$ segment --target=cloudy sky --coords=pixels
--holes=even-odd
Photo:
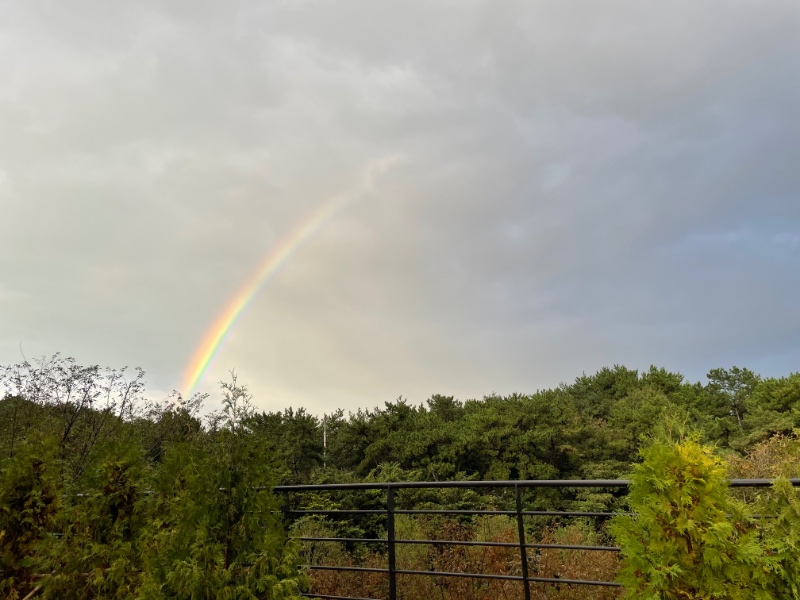
[[[262,261],[333,197],[347,200],[266,282],[233,329],[197,390],[210,391],[234,367],[265,411],[300,404],[315,412],[374,406],[402,395],[417,404],[436,392],[471,398],[490,393],[531,392],[616,363],[638,368],[660,365],[700,381],[713,366],[746,366],[768,376],[800,370],[800,4],[795,0],[558,1],[452,0],[355,1],[141,0],[136,2],[0,0],[0,365],[59,352],[85,363],[145,368],[149,387],[159,393],[181,388],[190,359],[214,320]]]

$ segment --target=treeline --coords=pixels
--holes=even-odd
[[[706,384],[687,382],[681,374],[654,367],[642,373],[619,365],[577,378],[574,383],[528,395],[488,396],[479,400],[459,401],[451,396],[435,395],[419,406],[401,399],[372,410],[362,410],[346,415],[340,410],[320,418],[301,409],[257,414],[252,419],[253,427],[273,442],[282,466],[281,481],[288,484],[360,479],[389,468],[400,478],[418,480],[471,479],[612,478],[624,476],[638,459],[639,448],[663,422],[666,415],[691,424],[704,441],[738,454],[776,434],[787,434],[800,425],[800,372],[781,378],[762,378],[745,368],[715,369],[709,372]]]
[[[371,410],[316,416],[301,408],[272,412],[257,412],[245,387],[233,380],[222,384],[222,411],[202,415],[202,395],[186,399],[175,395],[159,403],[146,400],[143,373],[81,365],[57,355],[49,360],[0,367],[0,598],[292,598],[309,585],[299,567],[302,550],[290,540],[271,487],[276,484],[390,480],[612,478],[627,476],[641,449],[666,422],[689,424],[701,442],[712,443],[727,456],[735,475],[768,476],[756,467],[776,463],[782,443],[800,424],[800,374],[768,379],[738,367],[711,370],[706,383],[688,383],[680,374],[653,367],[643,373],[617,365],[549,390],[463,401],[436,394],[420,406],[401,399]],[[577,493],[567,497],[543,495],[528,499],[526,508],[619,509],[626,501],[621,495]],[[456,491],[400,496],[399,505],[502,506],[509,498]],[[353,537],[383,535],[379,520],[368,518],[347,522],[303,520],[291,524],[295,533],[312,530]],[[609,539],[606,529],[555,523],[544,523],[532,534],[594,543]],[[311,498],[331,508],[379,506],[380,499],[364,494]],[[448,523],[408,523],[409,528],[449,526],[466,538],[477,535],[477,520]],[[343,547],[338,559],[377,565],[384,557]],[[564,564],[542,554],[538,564],[563,578]],[[332,579],[327,592],[339,596],[351,589]],[[464,558],[442,553],[423,560],[458,561]],[[579,561],[573,569],[587,569],[591,561]]]

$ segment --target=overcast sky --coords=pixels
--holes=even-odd
[[[354,198],[287,261],[261,291],[228,339],[199,388],[209,392],[234,367],[264,411],[302,405],[314,412],[371,407],[402,396],[417,404],[436,392],[471,399],[489,393],[533,392],[616,363],[642,369],[654,363],[700,381],[711,367],[745,366],[768,376],[800,371],[800,4],[797,0],[573,1],[212,1],[0,0],[0,365],[61,351],[83,363],[142,366],[156,394],[178,388],[190,358],[213,320],[266,255],[318,207],[337,195]]]

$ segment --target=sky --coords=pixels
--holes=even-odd
[[[213,1],[0,0],[0,365],[62,352],[83,364],[143,367],[153,394],[185,393],[191,362],[215,322],[261,266],[284,250],[280,263],[259,283],[194,390],[213,394],[233,368],[261,411],[303,406],[315,414],[382,405],[401,396],[416,404],[437,393],[464,399],[547,388],[616,363],[643,370],[653,363],[698,381],[712,368],[736,365],[773,377],[800,370],[800,4],[796,0],[554,1],[469,0]]]

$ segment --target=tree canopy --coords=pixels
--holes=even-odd
[[[143,372],[78,365],[74,360],[57,356],[38,362],[0,367],[0,596],[19,599],[33,591],[51,598],[294,598],[308,581],[299,568],[299,550],[279,517],[279,503],[270,490],[276,484],[401,480],[617,478],[627,476],[666,419],[691,424],[698,444],[710,444],[744,472],[781,454],[778,443],[800,427],[800,373],[765,379],[745,368],[712,368],[705,383],[689,382],[680,374],[654,367],[642,372],[617,365],[548,390],[463,400],[437,393],[419,405],[400,398],[371,409],[315,415],[298,406],[274,412],[260,412],[236,377],[221,384],[222,411],[203,415],[203,395],[185,399],[176,394],[159,403],[146,400]],[[566,496],[540,495],[528,501],[530,509],[557,507],[593,510],[620,508],[622,497],[585,491]],[[375,507],[379,499],[364,494],[331,500],[338,507]],[[382,525],[368,517],[349,525],[351,537],[378,534]],[[468,492],[436,492],[454,507],[468,500]],[[797,461],[784,460],[779,475],[797,476]],[[412,500],[423,503],[436,499],[420,491]]]

